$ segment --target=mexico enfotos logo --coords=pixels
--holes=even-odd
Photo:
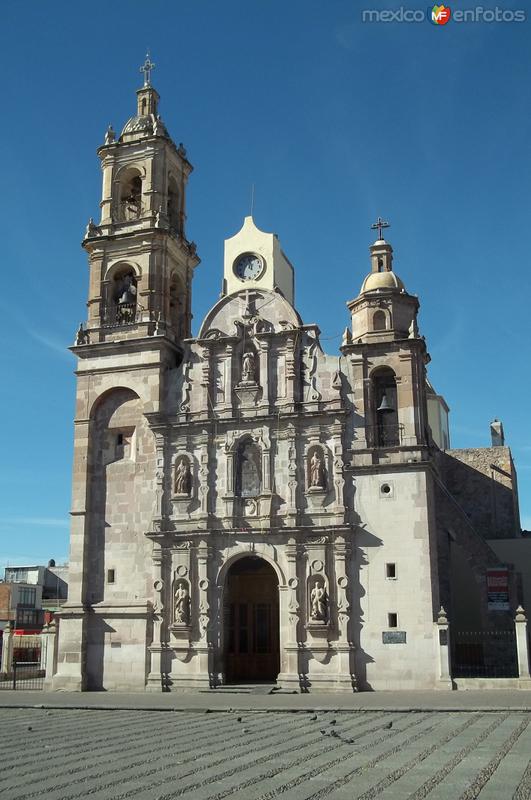
[[[527,21],[527,12],[522,9],[512,9],[496,7],[492,8],[486,8],[480,5],[464,9],[454,9],[443,4],[436,4],[425,11],[421,9],[414,9],[403,6],[393,9],[382,9],[366,8],[361,11],[362,22],[369,23],[419,23],[427,21],[436,26],[445,26],[451,21],[457,23],[484,23],[488,24],[497,23],[521,23]]]

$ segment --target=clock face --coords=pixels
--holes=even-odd
[[[255,280],[259,278],[262,274],[265,266],[263,261],[257,254],[247,253],[238,257],[234,265],[234,272],[239,279],[244,281]]]

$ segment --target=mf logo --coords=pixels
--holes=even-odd
[[[447,6],[441,5],[439,6],[435,4],[431,10],[431,22],[435,25],[444,25],[450,20],[451,16],[451,9]]]

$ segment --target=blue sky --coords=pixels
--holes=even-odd
[[[3,460],[0,465],[0,564],[67,558],[74,398],[74,358],[66,350],[85,311],[88,267],[79,245],[89,216],[97,217],[101,174],[95,152],[110,121],[118,131],[133,111],[146,46],[157,64],[152,80],[161,95],[161,113],[175,141],[184,142],[195,169],[188,188],[188,231],[202,258],[193,286],[194,332],[219,293],[224,238],[233,234],[249,211],[250,185],[255,184],[255,220],[261,228],[276,232],[296,269],[296,303],[305,321],[320,324],[325,349],[335,353],[348,318],[345,302],[355,296],[369,267],[370,223],[380,214],[393,224],[387,235],[395,250],[395,270],[421,302],[420,326],[432,355],[428,375],[450,405],[453,447],[489,445],[489,420],[502,418],[518,469],[523,524],[531,529],[531,432],[529,424],[529,231],[531,172],[531,75],[530,20],[522,24],[363,24],[362,8],[399,8],[401,2],[322,0],[175,1],[116,0],[100,12],[91,4],[34,1],[2,7],[2,197],[4,290],[1,295]],[[403,3],[405,7],[425,10],[426,3]]]

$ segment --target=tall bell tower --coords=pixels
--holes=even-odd
[[[159,114],[159,95],[151,83],[151,72],[154,66],[148,55],[140,71],[144,74],[143,86],[137,90],[137,113],[129,119],[118,138],[110,125],[106,133],[104,144],[98,149],[103,175],[100,223],[89,220],[83,244],[89,258],[90,275],[87,324],[79,331],[77,344],[100,344],[145,339],[154,335],[163,336],[179,361],[182,340],[190,336],[191,314],[191,284],[194,267],[199,263],[195,245],[186,238],[186,187],[192,168],[182,144],[176,148]]]
[[[72,351],[77,358],[70,552],[69,598],[61,613],[57,674],[53,678],[53,688],[98,688],[101,659],[114,674],[115,687],[124,679],[123,665],[141,645],[144,651],[150,641],[153,613],[152,544],[144,535],[161,515],[166,444],[155,423],[165,415],[167,376],[182,362],[184,341],[191,335],[191,286],[194,269],[199,262],[195,246],[186,236],[186,187],[192,168],[183,145],[175,146],[159,114],[159,95],[150,82],[153,65],[148,56],[142,68],[143,84],[138,90],[136,113],[127,122],[118,137],[110,125],[98,150],[103,174],[100,220],[90,220],[82,244],[89,257],[88,319],[80,325]],[[145,686],[144,666],[134,675],[138,686]]]

